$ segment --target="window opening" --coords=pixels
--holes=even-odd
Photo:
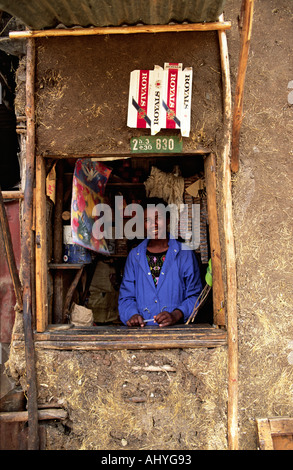
[[[77,326],[117,326],[122,325],[118,312],[118,295],[126,260],[130,250],[139,244],[142,240],[135,237],[130,239],[125,236],[125,230],[122,238],[115,239],[115,236],[106,240],[109,251],[109,256],[89,250],[72,243],[72,220],[71,216],[72,204],[73,176],[77,160],[71,159],[47,162],[46,192],[47,196],[47,224],[48,232],[47,245],[49,266],[48,277],[48,324],[54,324],[71,322]],[[205,276],[210,256],[210,244],[207,211],[207,199],[204,183],[204,161],[202,156],[167,155],[156,157],[135,157],[102,162],[105,166],[111,170],[111,174],[106,184],[103,200],[112,210],[112,234],[115,235],[115,209],[117,210],[117,199],[124,209],[123,220],[124,228],[131,217],[124,210],[131,204],[138,204],[147,196],[156,193],[155,189],[148,186],[150,175],[166,176],[178,172],[183,179],[184,185],[182,195],[182,202],[187,210],[185,221],[178,230],[178,240],[184,242],[183,232],[192,230],[192,206],[195,205],[198,211],[197,220],[199,226],[197,230],[200,240],[194,251],[200,270],[202,285],[205,286]],[[195,318],[194,324],[213,324],[213,297],[211,292]],[[81,237],[86,235],[86,227],[79,226]]]

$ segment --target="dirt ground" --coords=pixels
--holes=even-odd
[[[292,265],[291,260],[293,228],[292,220],[293,190],[292,107],[288,102],[288,82],[293,79],[292,47],[293,41],[293,3],[288,0],[257,0],[255,4],[253,27],[244,98],[244,114],[240,144],[240,170],[232,179],[235,242],[237,262],[239,350],[239,432],[241,449],[257,449],[255,418],[272,416],[293,416],[292,399],[292,340],[293,336],[292,313]],[[49,424],[47,432],[48,447],[63,449],[227,449],[227,352],[224,347],[211,350],[194,350],[77,352],[37,351],[39,372],[40,402],[65,407],[70,414],[67,423]],[[109,141],[105,137],[105,123],[111,126],[110,148],[118,152],[124,152],[131,132],[125,127],[128,67],[121,72],[126,84],[116,102],[115,113],[98,105],[110,91],[102,90],[99,100],[94,97],[90,79],[85,84],[80,74],[80,63],[70,61],[70,45],[67,41],[65,57],[52,39],[51,59],[53,67],[40,68],[42,77],[38,79],[38,150],[42,153],[76,152],[86,148],[86,153],[109,150]],[[197,54],[195,80],[202,74],[209,79],[197,86],[200,98],[194,105],[192,143],[210,144],[217,152],[221,136],[220,63],[210,46],[200,62]],[[232,29],[227,33],[233,94],[235,89],[239,52],[239,32],[237,24],[241,1],[227,0],[224,18],[232,21]],[[105,57],[91,64],[95,74],[102,63],[110,85],[116,84],[116,61],[120,61],[122,52],[113,48],[114,60],[110,65]],[[73,115],[55,98],[72,92],[61,73],[54,71],[53,60],[56,69],[67,71],[67,80],[78,79],[79,86],[72,97]],[[160,50],[154,62],[142,43],[134,46],[146,67],[150,68],[158,61],[163,62],[166,55]],[[22,353],[12,358],[11,368],[18,378],[24,373]],[[173,56],[188,67],[191,59],[191,52],[178,43],[180,54]],[[52,93],[54,107],[44,106],[44,86]],[[77,128],[73,119],[82,112],[82,128]],[[194,41],[195,51],[203,50],[207,44]],[[56,116],[61,118],[61,126],[53,127]],[[110,48],[114,43],[112,39],[102,39]],[[37,57],[42,58],[44,39]],[[151,372],[149,366],[160,368]],[[219,197],[221,192],[221,182],[219,178]]]

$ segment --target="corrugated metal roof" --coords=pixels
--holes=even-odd
[[[173,21],[180,23],[187,21],[192,23],[216,21],[224,8],[225,0],[0,0],[0,9],[18,18],[32,30],[38,30],[52,28],[62,25],[69,28],[75,26],[88,27],[93,26],[97,27],[129,25],[134,25],[139,23],[148,24],[167,24]]]

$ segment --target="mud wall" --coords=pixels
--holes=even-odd
[[[68,419],[62,422],[52,422],[46,426],[46,435],[47,449],[64,450],[74,449],[97,450],[145,450],[149,449],[174,450],[225,449],[227,445],[226,436],[226,415],[227,395],[226,372],[226,347],[213,349],[144,351],[140,350],[102,351],[62,351],[37,350],[38,388],[39,395],[38,399],[39,407],[59,407],[68,411]],[[23,349],[16,348],[11,355],[10,366],[25,389],[25,365]]]
[[[293,207],[292,122],[293,109],[288,100],[288,83],[293,78],[292,47],[292,3],[288,1],[260,0],[255,3],[254,19],[245,88],[244,111],[240,145],[240,171],[233,178],[234,232],[236,247],[238,294],[238,313],[240,373],[239,404],[240,444],[242,448],[255,449],[255,418],[275,416],[293,416],[292,381],[293,375],[292,352],[293,326],[292,317],[293,293],[292,288],[293,270],[290,256],[293,234],[292,211]],[[228,1],[225,7],[234,26],[228,35],[231,71],[234,91],[238,59],[237,53],[239,36],[235,22],[238,1]]]
[[[164,62],[182,62],[184,67],[193,67],[194,73],[192,92],[192,109],[191,136],[183,141],[184,150],[196,148],[198,144],[205,145],[214,143],[222,121],[221,75],[218,40],[216,32],[207,32],[203,34],[195,33],[142,34],[118,36],[114,35],[64,38],[37,39],[36,117],[37,127],[37,150],[41,155],[117,153],[130,153],[130,138],[137,135],[150,135],[150,130],[127,128],[127,114],[130,72],[137,69],[153,69],[156,64],[164,68]],[[167,131],[161,131],[164,136]]]

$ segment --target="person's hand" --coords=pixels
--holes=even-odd
[[[182,312],[179,310],[175,310],[172,312],[164,311],[159,313],[159,314],[154,317],[154,321],[161,327],[169,326],[177,323],[183,316]]]
[[[126,322],[127,326],[139,326],[144,327],[145,325],[144,320],[142,316],[138,314],[135,314]]]

